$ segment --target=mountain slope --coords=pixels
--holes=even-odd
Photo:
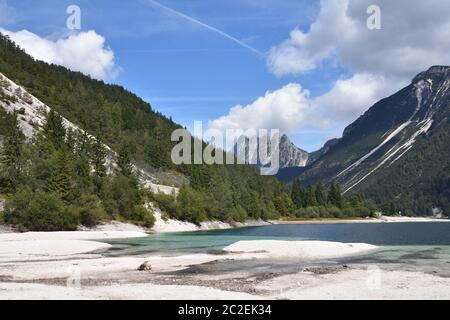
[[[175,165],[171,160],[171,151],[176,142],[171,141],[172,131],[181,127],[170,119],[157,112],[146,102],[120,86],[107,84],[101,81],[94,80],[80,73],[71,71],[66,68],[37,61],[27,54],[6,37],[0,34],[0,72],[17,85],[44,104],[61,115],[70,123],[97,138],[117,153],[124,148],[134,164],[146,174],[155,179],[154,183],[173,186],[189,185],[195,192],[186,191],[183,205],[190,205],[191,215],[185,218],[197,221],[210,218],[224,220],[236,218],[243,219],[250,218],[270,218],[278,216],[280,211],[275,204],[279,203],[278,198],[286,196],[286,188],[274,178],[260,176],[258,170],[250,166],[228,165]],[[36,115],[24,122],[35,121]]]
[[[365,114],[345,129],[342,138],[331,146],[328,151],[308,167],[299,177],[306,184],[321,181],[328,183],[340,183],[345,193],[363,193],[381,205],[389,205],[397,210],[416,214],[427,214],[441,210],[448,212],[450,208],[449,198],[450,188],[450,160],[448,156],[450,151],[450,67],[435,66],[415,77],[410,85],[388,98],[382,100],[369,109]]]
[[[307,165],[309,158],[309,153],[299,148],[292,143],[287,136],[288,135],[283,135],[280,140],[280,145],[279,149],[280,153],[280,168],[295,167],[304,167]]]
[[[13,82],[0,73],[0,107],[9,113],[18,113],[18,124],[28,141],[32,141],[36,136],[37,132],[42,129],[45,123],[46,114],[52,109],[30,94],[22,87]],[[158,177],[143,170],[135,165],[134,170],[138,175],[142,184],[146,187],[155,192],[163,192],[168,194],[177,193],[178,188],[158,184]],[[107,170],[110,174],[117,166],[117,153],[105,144],[102,144],[106,151],[106,164]],[[66,129],[75,132],[80,132],[81,135],[86,134],[91,140],[96,138],[63,117],[63,122]]]

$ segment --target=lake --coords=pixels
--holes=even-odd
[[[359,264],[381,266],[385,269],[398,270],[421,271],[446,277],[450,277],[450,222],[441,222],[355,223],[321,224],[282,224],[256,227],[208,231],[158,234],[142,238],[107,241],[114,246],[105,254],[109,256],[140,255],[176,255],[188,253],[206,253],[220,254],[223,247],[241,240],[260,240],[264,239],[281,240],[293,240],[297,241],[310,240],[369,243],[379,246],[379,250],[363,255],[312,262],[324,265],[349,264]],[[214,265],[214,271],[209,266],[207,271],[221,273],[247,269],[251,269],[257,272],[282,272],[289,273],[303,267],[310,266],[311,262],[305,261],[256,260],[248,261],[220,262]]]

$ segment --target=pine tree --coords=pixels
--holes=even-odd
[[[306,190],[306,207],[313,207],[318,205],[316,197],[313,187],[310,185],[309,185]]]
[[[6,180],[6,188],[8,192],[15,191],[23,175],[24,160],[23,157],[23,149],[25,138],[19,126],[17,114],[13,113],[6,116],[7,118],[8,128],[6,131],[6,136],[4,142],[2,154],[2,160],[4,177]]]
[[[48,190],[57,194],[64,200],[67,201],[73,200],[73,192],[72,181],[73,173],[71,160],[69,152],[64,149],[60,149],[56,154],[55,164],[55,168],[48,184]]]
[[[319,206],[326,206],[327,200],[327,199],[323,185],[320,181],[316,186],[315,193],[316,199]]]
[[[300,181],[297,178],[293,183],[291,193],[291,198],[294,204],[297,208],[301,208],[306,206],[305,190],[304,189],[301,185]]]
[[[332,184],[329,191],[328,198],[328,202],[332,205],[336,207],[341,208],[343,207],[343,200],[341,192],[341,188],[340,188],[339,184]]]
[[[77,144],[75,132],[71,129],[69,128],[67,131],[67,133],[66,144],[69,151],[75,156],[76,152],[76,146]]]
[[[119,151],[117,163],[119,170],[121,174],[127,177],[130,177],[133,173],[131,161],[130,151],[128,146],[124,144],[122,144]]]
[[[105,160],[107,153],[105,148],[103,144],[100,139],[96,139],[94,144],[92,148],[93,148],[92,153],[92,164],[94,168],[95,175],[98,177],[104,177],[108,174],[107,173],[105,165]]]
[[[93,146],[94,144],[88,133],[85,131],[81,132],[78,132],[77,145],[77,150],[78,154],[82,155],[87,158],[91,158],[91,154],[93,151]],[[100,138],[100,137],[98,139],[102,140]]]
[[[46,122],[43,128],[40,140],[43,151],[48,153],[54,150],[58,150],[62,148],[66,147],[65,139],[66,137],[66,130],[63,124],[63,120],[61,116],[52,110],[46,114]]]

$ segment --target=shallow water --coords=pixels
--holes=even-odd
[[[283,225],[276,225],[212,231],[157,234],[142,238],[108,241],[114,246],[106,254],[110,256],[135,255],[177,255],[187,253],[207,252],[220,254],[222,248],[228,245],[241,240],[260,240],[264,239],[301,241],[310,240],[369,243],[380,246],[379,250],[363,255],[351,257],[313,262],[322,265],[351,264],[370,264],[393,270],[400,267],[402,270],[421,271],[450,277],[450,222],[409,222],[407,223],[359,223],[337,224]],[[260,260],[256,261],[235,261],[231,264],[224,261],[205,266],[208,272],[225,272],[248,268],[265,272],[276,271],[290,272],[311,264],[304,261],[271,261]]]
[[[355,223],[333,224],[305,224],[277,225],[197,232],[192,232],[157,234],[142,238],[111,241],[114,246],[111,254],[129,255],[146,254],[154,252],[162,253],[175,252],[205,252],[213,250],[219,250],[232,243],[242,240],[259,240],[263,239],[284,240],[312,240],[346,242],[356,242],[367,243],[382,246],[450,246],[450,222],[410,222],[406,223]]]

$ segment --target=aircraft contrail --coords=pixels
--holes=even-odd
[[[156,1],[152,0],[147,0],[148,2],[173,14],[180,17],[185,19],[193,23],[201,26],[226,38],[234,42],[242,47],[247,49],[260,56],[264,57],[265,55],[264,53],[250,46],[238,39],[216,28],[202,22],[196,19],[186,15],[180,12],[166,6]]]

